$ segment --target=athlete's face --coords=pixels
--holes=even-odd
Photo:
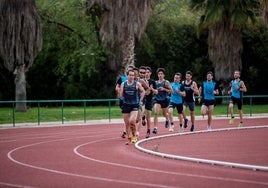
[[[139,75],[139,71],[135,69],[134,72],[134,79],[136,79]]]
[[[128,74],[128,79],[129,81],[133,81],[135,77],[135,72],[133,71],[129,71]]]
[[[181,77],[179,75],[175,75],[174,78],[174,82],[177,83],[181,80]]]
[[[237,71],[235,71],[234,74],[234,78],[236,79],[240,77],[240,73]]]
[[[139,77],[143,79],[144,77],[145,79],[145,75],[146,71],[145,69],[139,69]]]
[[[211,74],[207,74],[207,80],[210,81],[214,78],[213,77]]]
[[[150,70],[146,70],[145,78],[148,79],[150,78],[151,74]]]
[[[161,71],[158,72],[158,78],[161,79],[159,80],[164,79],[164,73]]]
[[[185,77],[186,80],[189,81],[191,80],[192,76],[191,74],[186,74]]]

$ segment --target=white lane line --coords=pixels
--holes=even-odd
[[[31,186],[20,185],[11,183],[1,182],[0,181],[0,185],[11,187],[24,188],[35,188]]]
[[[12,154],[22,149],[38,145],[53,142],[57,142],[70,139],[74,139],[72,138],[64,138],[66,139],[61,139],[46,141],[30,144],[15,148],[13,150],[9,151],[7,155],[9,159],[10,160],[17,164],[31,168],[49,172],[53,173],[58,174],[76,177],[88,179],[94,179],[94,180],[110,182],[114,183],[129,184],[133,185],[150,187],[169,188],[180,188],[177,186],[171,186],[156,184],[148,183],[144,183],[136,181],[132,181],[120,180],[116,179],[108,178],[93,176],[84,175],[73,173],[68,173],[70,172],[56,170],[42,167],[29,164],[21,162],[12,157]],[[75,138],[79,138],[81,137],[77,137]]]
[[[195,134],[206,133],[209,131],[206,130],[202,131],[197,131],[193,132],[179,133],[164,135],[152,137],[147,139],[139,140],[135,145],[135,147],[139,150],[149,154],[166,158],[189,161],[193,162],[209,164],[214,165],[226,166],[231,167],[247,169],[256,170],[268,171],[268,166],[251,165],[238,163],[228,162],[213,160],[209,160],[200,158],[196,158],[183,156],[175,155],[164,153],[159,152],[147,149],[144,148],[139,145],[143,143],[144,142],[148,142],[148,141],[157,139],[170,137],[175,136],[182,136],[190,134]],[[250,129],[263,128],[268,128],[267,124],[262,126],[255,126],[240,128],[231,128],[215,129],[209,132],[211,132],[228,131],[233,130]]]
[[[136,166],[132,166],[119,163],[115,163],[101,160],[89,157],[82,154],[78,152],[78,149],[81,147],[95,143],[100,142],[106,142],[109,140],[113,140],[111,139],[105,139],[101,140],[98,140],[82,144],[81,144],[74,148],[74,152],[79,156],[85,159],[100,163],[110,165],[127,168],[150,172],[167,174],[172,175],[184,176],[197,178],[201,178],[215,180],[225,181],[230,182],[230,181],[235,182],[252,184],[263,185],[268,185],[268,182],[264,182],[247,180],[231,178],[226,178],[214,176],[199,175],[191,173],[184,173],[178,172],[166,171],[148,168],[140,167]]]
[[[90,137],[91,136],[87,136],[79,137],[77,134],[76,137],[72,138],[68,138],[52,140],[48,141],[40,142],[19,147],[16,148],[12,150],[7,154],[9,159],[15,163],[28,167],[53,173],[71,176],[89,179],[93,179],[101,181],[115,182],[127,184],[141,185],[140,182],[135,182],[125,181],[114,179],[105,178],[101,177],[91,176],[82,175],[78,174],[70,173],[64,171],[60,171],[52,169],[44,168],[39,166],[35,166],[30,164],[24,163],[17,160],[12,157],[13,152],[15,152],[25,148],[41,144],[43,144],[51,142],[56,142],[71,139]],[[199,175],[185,173],[181,173],[166,171],[157,170],[139,167],[135,167],[116,163],[112,163],[95,159],[88,157],[82,155],[77,152],[78,155],[84,158],[98,162],[106,164],[114,165],[127,168],[138,169],[143,171],[145,170],[153,172],[157,172],[162,173],[179,175],[183,176],[196,177],[208,179],[220,180],[225,181],[230,181],[243,183],[247,183],[261,185],[268,185],[268,183],[266,182],[260,182],[252,181],[237,179],[225,178],[219,177],[215,177]],[[111,139],[96,140],[92,142],[85,143],[78,146],[73,150],[75,151],[80,147],[81,147],[88,144],[109,140],[113,140],[117,138],[109,138]],[[146,184],[142,183],[143,186],[164,187],[171,187],[171,186],[150,184]]]

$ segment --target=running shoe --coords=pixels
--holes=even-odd
[[[132,144],[133,143],[136,143],[138,140],[136,136],[133,136],[131,139]]]
[[[128,139],[127,137],[127,142],[124,144],[129,145],[131,143],[132,139],[129,137]]]
[[[142,118],[142,125],[145,126],[146,124],[145,118],[146,119],[145,115],[143,115]]]
[[[126,132],[124,130],[121,136],[122,138],[126,138]]]
[[[155,126],[152,132],[152,133],[157,134],[158,131],[156,127]]]
[[[211,131],[212,129],[210,125],[208,125],[207,128],[208,131]]]
[[[181,125],[179,128],[179,133],[183,133],[184,131],[183,127]]]
[[[192,125],[190,129],[191,132],[195,131],[194,130],[194,125]]]
[[[168,128],[169,126],[169,120],[166,120],[165,124],[165,128]]]
[[[137,140],[139,137],[139,132],[137,130],[136,134]]]
[[[148,129],[146,134],[146,138],[149,138],[150,136],[150,129]]]
[[[188,124],[187,126],[188,122],[188,119],[186,117],[184,120],[184,128],[187,128]]]
[[[171,124],[169,130],[169,132],[173,132],[174,130],[174,126],[175,125]]]
[[[238,128],[242,128],[243,126],[243,122],[240,122],[238,126]]]
[[[234,124],[234,117],[231,117],[230,121],[229,119],[229,123],[230,125]]]

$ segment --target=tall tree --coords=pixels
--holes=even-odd
[[[191,7],[195,10],[201,10],[201,15],[197,33],[199,34],[203,29],[208,28],[209,32],[208,39],[208,52],[210,61],[214,64],[216,79],[225,81],[232,77],[234,70],[241,70],[242,68],[241,56],[243,49],[241,34],[241,30],[248,22],[250,19],[253,23],[255,20],[255,16],[254,12],[259,6],[259,0],[191,0]]]
[[[109,62],[112,69],[117,70],[119,66],[122,68],[120,71],[124,70],[125,67],[132,64],[134,65],[134,58],[135,38],[140,39],[146,27],[148,18],[150,14],[154,4],[154,0],[87,0],[86,6],[91,8],[91,10],[98,11],[100,19],[100,35],[101,39],[106,45],[111,47],[116,56],[110,56]]]
[[[42,43],[42,36],[40,19],[38,14],[36,5],[35,0],[1,0],[0,3],[0,56],[3,58],[5,67],[10,71],[14,73],[15,77],[15,97],[16,101],[22,100],[26,100],[26,77],[25,73],[32,65],[35,58],[37,54],[41,49]],[[16,103],[16,111],[27,111],[26,103]]]
[[[263,13],[265,25],[268,27],[268,0],[262,0],[263,8]]]

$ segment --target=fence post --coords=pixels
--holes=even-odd
[[[15,127],[15,102],[12,103],[13,105],[12,115],[13,127]]]
[[[250,96],[250,116],[252,116],[252,96]]]
[[[62,113],[62,124],[64,124],[64,109],[63,111],[64,107],[64,102],[62,101],[61,109]]]
[[[83,104],[85,105],[83,105],[84,107],[84,123],[86,123],[86,102],[85,100]]]
[[[229,110],[229,103],[227,103],[227,111],[226,109],[227,118],[229,116],[229,112],[228,114]]]
[[[109,122],[111,122],[111,101],[109,99],[108,103],[109,109]]]
[[[38,125],[40,125],[40,102],[38,100],[38,110],[37,108],[38,112]]]

